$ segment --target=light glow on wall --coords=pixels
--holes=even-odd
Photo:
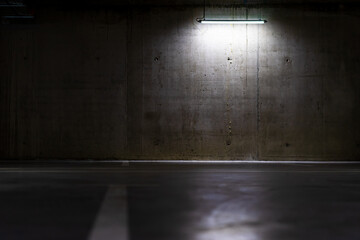
[[[203,47],[209,51],[209,57],[215,54],[219,51],[223,53],[240,50],[241,48],[241,53],[248,51],[256,51],[258,41],[259,33],[261,37],[263,32],[258,30],[259,26],[261,30],[261,25],[215,25],[203,25],[198,28],[199,33],[198,38],[199,45]]]

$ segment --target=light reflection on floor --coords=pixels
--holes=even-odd
[[[221,240],[292,239],[358,239],[360,235],[358,225],[360,218],[360,163],[328,163],[324,164],[312,163],[285,163],[174,164],[169,162],[165,164],[133,163],[127,164],[106,162],[108,163],[81,163],[44,165],[7,165],[0,169],[0,239],[109,239],[137,240],[148,239],[162,240],[167,239]]]

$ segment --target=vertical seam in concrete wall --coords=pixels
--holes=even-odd
[[[143,61],[144,54],[143,49],[143,28],[144,20],[140,13],[133,9],[131,9],[128,15],[127,32],[127,64],[126,68],[127,74],[127,101],[126,99],[127,128],[126,155],[131,158],[139,158],[142,154],[143,114],[143,102],[144,98],[143,93]]]
[[[324,94],[324,78],[322,75],[321,80],[321,99],[322,109],[321,114],[322,122],[321,120],[322,134],[322,138],[323,140],[321,146],[322,144],[322,157],[324,157],[325,153],[325,143],[324,139],[326,139],[325,134],[326,136],[325,125],[325,116],[324,107],[325,103]]]
[[[141,61],[141,114],[140,112],[141,116],[140,137],[140,146],[141,154],[142,156],[144,151],[143,148],[144,136],[143,132],[144,120],[144,25],[144,21],[142,17],[141,19]]]
[[[30,152],[28,157],[31,158],[37,158],[38,155],[37,150],[38,149],[37,145],[38,141],[37,142],[38,130],[37,124],[38,122],[38,117],[37,119],[38,113],[37,93],[37,89],[35,67],[34,59],[38,59],[35,57],[36,49],[36,35],[33,31],[32,33],[31,40],[32,44],[31,51],[31,55],[32,59],[31,64],[31,82],[32,86],[31,93],[31,101],[33,104],[31,116],[31,133],[29,137],[30,143]]]
[[[245,88],[247,88],[248,77],[248,69],[247,71],[248,67],[248,25],[245,26],[246,30],[246,45],[245,60],[245,86],[244,90],[243,90],[245,94],[247,89],[246,90]]]
[[[36,116],[35,119],[35,134],[34,139],[35,143],[35,151],[34,149],[35,154],[34,158],[37,159],[39,158],[40,149],[39,145],[40,143],[39,132],[40,130],[39,125],[40,121],[39,102],[39,93],[38,95],[39,90],[38,86],[39,80],[38,81],[39,65],[38,67],[39,61],[35,61],[35,59],[38,59],[38,37],[37,33],[35,39],[34,43],[34,47],[33,58],[34,56],[33,65],[33,73],[32,71],[33,77],[33,81],[35,85],[34,89],[34,93],[35,111]],[[35,66],[35,62],[37,63]]]
[[[129,37],[129,10],[130,12],[129,8],[127,11],[126,22],[126,31],[125,50],[125,79],[126,77],[125,84],[126,95],[125,112],[126,116],[125,117],[126,122],[125,133],[125,155],[128,155],[127,151],[128,141],[128,121],[129,123],[128,114],[128,105],[129,99],[128,94],[129,96],[128,85],[128,49],[129,43],[128,45]]]
[[[10,36],[10,32],[6,32],[8,33],[1,36],[4,43],[6,43],[6,47],[4,51],[7,54],[4,57],[4,72],[6,73],[4,79],[4,88],[2,93],[4,97],[4,101],[0,105],[6,111],[2,114],[5,114],[5,117],[1,119],[3,124],[3,129],[1,129],[1,143],[0,150],[2,147],[3,153],[3,157],[8,158],[10,157],[11,141],[11,126],[12,122],[11,119],[12,113],[11,109],[12,91],[12,84],[11,77],[12,65],[5,60],[12,60],[12,42]]]
[[[11,58],[12,64],[10,80],[10,90],[11,92],[9,101],[10,109],[10,137],[9,135],[10,147],[9,154],[10,158],[15,158],[18,156],[15,156],[16,152],[16,137],[17,119],[17,115],[16,100],[17,92],[16,75],[15,77],[16,69],[16,54],[14,48],[13,40],[10,45],[11,53]]]
[[[322,149],[321,154],[321,158],[323,158],[326,154],[325,148],[326,150],[325,142],[326,136],[325,117],[325,93],[324,76],[321,76],[321,90],[320,88],[321,96],[321,128],[322,134],[321,138],[322,140],[321,145]],[[325,26],[324,21],[321,21],[321,36],[323,37],[327,36],[324,34],[324,30]]]
[[[259,27],[258,25],[257,34],[257,74],[256,72],[257,86],[256,101],[257,101],[256,105],[256,109],[257,113],[256,112],[257,117],[256,130],[256,159],[260,159],[260,155],[259,146],[260,148],[259,137],[260,119],[260,104],[259,100],[260,96],[259,74],[259,51],[260,47],[259,42]]]

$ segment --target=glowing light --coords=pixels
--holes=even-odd
[[[266,20],[198,20],[200,23],[205,24],[262,24],[266,23]]]

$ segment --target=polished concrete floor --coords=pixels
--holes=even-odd
[[[360,239],[360,163],[355,162],[351,163],[259,163],[201,164],[196,162],[187,164],[164,163],[90,162],[71,162],[34,163],[2,162],[0,169],[0,240],[23,239],[110,240],[114,239],[153,240],[201,240],[316,239],[355,239]]]

